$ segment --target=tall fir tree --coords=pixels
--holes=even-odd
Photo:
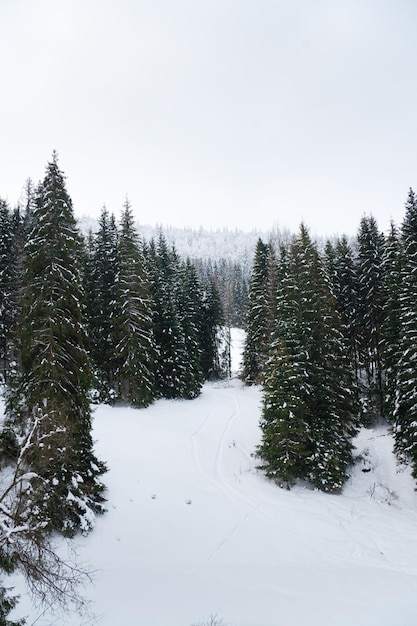
[[[11,307],[13,289],[12,272],[13,231],[12,218],[12,213],[6,201],[0,198],[0,359],[1,377],[4,382],[7,378],[9,363],[9,350],[12,312],[12,305]]]
[[[332,293],[316,246],[312,242],[306,228],[302,225],[288,252],[282,259],[286,269],[281,274],[277,295],[277,305],[273,348],[265,370],[263,412],[261,426],[264,436],[257,452],[263,461],[263,469],[278,481],[282,480],[288,485],[298,478],[305,478],[324,491],[340,491],[347,476],[347,470],[353,459],[351,438],[355,431],[355,397],[352,391],[354,386],[334,297]]]
[[[361,372],[362,388],[362,418],[364,425],[372,424],[384,413],[383,398],[384,397],[382,364],[381,357],[381,329],[384,315],[385,299],[383,265],[385,238],[379,230],[376,220],[372,217],[362,217],[357,237],[358,254],[357,259],[358,297],[357,317],[358,321],[358,355]]]
[[[269,270],[270,246],[259,239],[256,246],[255,256],[249,290],[248,301],[248,307],[246,323],[246,336],[243,354],[242,379],[248,384],[260,383],[262,379],[263,368],[270,342],[269,324],[270,310],[267,287],[269,276]]]
[[[228,333],[228,329],[225,322],[224,312],[220,294],[213,279],[208,278],[202,286],[202,315],[200,329],[201,364],[205,380],[218,380],[227,378],[230,374],[230,349]]]
[[[153,318],[156,353],[155,375],[157,396],[167,398],[182,398],[186,389],[187,369],[187,362],[184,336],[178,309],[177,289],[179,278],[178,256],[169,249],[166,238],[160,233],[157,244],[153,240],[147,248],[147,259],[151,283],[153,302]]]
[[[325,261],[327,273],[331,284],[331,288],[336,300],[336,305],[341,321],[341,329],[344,336],[352,369],[354,373],[358,389],[360,378],[360,368],[358,358],[358,285],[353,248],[346,236],[342,235],[334,244],[327,242],[325,249]]]
[[[86,273],[86,288],[89,323],[89,348],[92,358],[99,401],[109,401],[114,398],[115,390],[116,348],[115,322],[117,311],[116,290],[119,268],[118,243],[118,234],[114,214],[110,215],[104,206],[100,214],[98,231],[95,236],[91,236],[89,246],[90,250],[87,256],[88,265]]]
[[[89,398],[90,366],[85,344],[81,274],[79,261],[82,251],[82,239],[76,227],[71,200],[66,189],[64,175],[58,166],[57,156],[55,152],[47,166],[45,177],[37,192],[36,207],[32,216],[32,228],[26,245],[25,276],[20,324],[21,370],[19,379],[9,393],[7,425],[19,435],[35,425],[35,440],[27,456],[32,470],[38,477],[33,481],[32,504],[47,528],[71,535],[79,529],[87,531],[93,526],[94,513],[103,511],[103,486],[100,479],[106,468],[94,455],[91,433],[91,414]]]
[[[116,365],[114,376],[116,387],[116,399],[140,407],[146,407],[155,399],[154,357],[155,357],[150,286],[142,247],[134,223],[133,213],[129,201],[125,201],[121,217],[118,244],[118,273],[116,279],[115,297],[117,310],[114,321],[116,343],[115,347]]]
[[[403,264],[403,252],[399,233],[394,223],[392,223],[386,241],[383,262],[385,301],[383,320],[381,328],[381,342],[380,347],[384,381],[384,401],[385,415],[388,420],[392,421],[395,410],[395,401],[397,385],[398,367],[401,358],[400,349],[401,325],[401,310],[400,297],[403,274],[402,268]]]
[[[202,298],[201,289],[195,268],[189,259],[182,265],[178,289],[177,302],[181,315],[181,323],[184,336],[185,348],[188,364],[186,371],[187,378],[184,382],[184,396],[190,399],[199,396],[204,380],[204,376],[201,363],[202,357],[202,349],[200,339],[200,335],[202,319]]]
[[[401,272],[401,284],[399,297],[400,315],[399,345],[398,350],[399,357],[397,366],[394,413],[395,450],[400,458],[411,462],[413,470],[413,476],[417,479],[417,332],[417,197],[411,188],[405,206],[406,212],[401,231],[401,241],[404,252],[404,260]]]

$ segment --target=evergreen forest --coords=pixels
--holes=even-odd
[[[256,451],[260,470],[279,485],[289,488],[299,480],[325,492],[340,493],[354,461],[352,440],[359,428],[387,421],[392,425],[398,462],[410,464],[417,479],[417,198],[410,188],[403,223],[382,234],[374,217],[363,216],[356,237],[339,236],[325,242],[314,241],[304,223],[294,235],[274,233],[267,242],[257,241],[251,276],[240,263],[227,259],[184,258],[161,232],[146,241],[139,234],[128,198],[117,217],[103,206],[96,230],[81,234],[57,156],[54,152],[40,184],[26,183],[24,203],[12,208],[0,197],[0,375],[7,409],[0,436],[0,462],[10,477],[0,496],[0,573],[23,572],[34,593],[43,598],[54,589],[57,596],[72,585],[48,541],[53,532],[69,537],[92,530],[96,514],[105,512],[105,461],[95,456],[91,431],[94,402],[143,408],[162,398],[184,400],[198,397],[206,380],[227,379],[230,375],[230,326],[245,327],[246,336],[240,377],[245,384],[262,386],[261,442]],[[0,620],[10,626],[22,624],[5,619],[17,601],[0,584]]]
[[[290,237],[274,237],[268,243],[258,239],[249,289],[245,344],[241,376],[246,384],[260,384],[264,393],[261,422],[262,440],[256,452],[259,459],[259,468],[280,485],[290,488],[296,481],[304,481],[323,491],[337,493],[341,491],[354,461],[352,454],[352,438],[360,428],[388,422],[392,428],[398,464],[411,464],[413,477],[417,477],[417,198],[410,188],[405,205],[405,216],[400,227],[392,223],[388,234],[382,233],[372,215],[361,218],[356,237],[341,236],[324,242],[313,241],[306,226],[301,224],[298,233]]]
[[[179,256],[174,246],[169,246],[161,230],[157,238],[144,242],[138,235],[128,198],[124,203],[118,220],[103,207],[96,232],[81,235],[57,156],[54,152],[41,183],[26,182],[24,205],[13,208],[0,198],[0,374],[4,391],[6,412],[0,435],[0,458],[3,468],[9,468],[11,477],[0,495],[0,572],[22,571],[37,598],[73,599],[71,590],[77,586],[78,571],[67,570],[52,550],[48,537],[57,532],[69,537],[92,530],[96,514],[105,512],[105,488],[102,478],[107,469],[104,461],[95,457],[91,432],[93,403],[123,404],[139,408],[146,407],[159,398],[190,399],[198,396],[205,380],[227,378],[230,374],[230,348],[229,333],[218,285],[221,279]],[[5,624],[14,625],[5,619],[17,601],[0,585],[0,606]]]

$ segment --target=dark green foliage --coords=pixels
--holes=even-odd
[[[3,380],[7,379],[8,372],[10,361],[10,350],[11,338],[14,314],[13,299],[14,292],[13,273],[13,242],[16,229],[12,213],[6,202],[0,198],[0,363],[1,373]]]
[[[359,375],[358,350],[358,317],[357,313],[358,303],[358,284],[353,249],[346,236],[344,235],[340,238],[338,238],[334,245],[327,241],[325,252],[326,268],[329,278],[331,284],[331,288],[336,299],[336,307],[340,317],[341,327],[345,340],[352,369],[357,380]]]
[[[9,591],[12,591],[6,587],[5,588],[0,579],[0,626],[22,626],[25,624],[25,620],[12,621],[7,619],[7,618],[10,613],[16,606],[18,602],[18,597],[9,595]],[[15,560],[0,547],[0,573],[9,574],[13,573],[16,565]]]
[[[116,338],[114,327],[116,315],[116,284],[119,268],[118,245],[118,235],[114,217],[104,207],[100,215],[98,231],[95,236],[91,235],[87,242],[87,250],[84,277],[89,325],[88,344],[93,363],[98,399],[102,401],[110,401],[114,396],[114,374],[116,366],[115,357]]]
[[[213,280],[208,280],[202,288],[202,312],[200,328],[201,365],[205,379],[210,380],[217,380],[227,378],[230,373],[230,356],[228,342],[228,330],[225,324],[224,313],[219,292]]]
[[[266,365],[263,384],[262,435],[262,443],[258,450],[258,454],[262,460],[260,467],[268,477],[274,479],[279,485],[289,487],[293,485],[296,480],[306,476],[306,463],[311,452],[310,439],[307,420],[308,408],[305,400],[311,391],[308,380],[308,374],[305,369],[306,354],[296,352],[296,345],[292,345],[288,335],[286,341],[278,336],[271,349],[271,355]],[[293,354],[288,353],[292,350]]]
[[[384,237],[378,229],[376,221],[373,217],[362,217],[357,238],[358,251],[357,264],[358,298],[357,316],[358,322],[358,356],[362,386],[361,398],[362,402],[362,420],[365,425],[371,424],[383,414],[383,379],[381,355],[380,349],[381,343],[381,328],[383,323],[385,302],[384,279],[384,267],[383,263],[385,242]]]
[[[245,324],[248,295],[248,287],[250,270],[248,268],[248,263],[243,260],[240,262],[234,262],[230,259],[224,258],[213,260],[210,258],[206,260],[200,259],[192,259],[192,263],[196,270],[198,278],[201,284],[205,284],[211,282],[214,284],[219,296],[225,320],[226,326],[243,328]]]
[[[181,270],[177,296],[178,300],[178,308],[182,313],[181,318],[184,337],[184,345],[188,360],[188,367],[186,371],[185,391],[186,397],[191,398],[199,396],[204,380],[204,376],[202,365],[201,328],[203,322],[202,297],[201,288],[198,280],[196,270],[188,259]]]
[[[248,298],[248,280],[243,267],[239,264],[226,259],[219,259],[212,265],[212,270],[207,272],[206,277],[208,280],[212,280],[218,292],[225,319],[225,323],[229,326],[243,327],[245,323],[245,315]]]
[[[401,326],[399,332],[399,358],[397,364],[394,415],[395,449],[398,455],[404,459],[411,461],[413,468],[413,475],[417,479],[417,334],[417,199],[411,188],[406,203],[406,213],[401,231],[401,241],[404,252],[404,259],[401,271],[401,284],[399,296],[400,316]]]
[[[141,246],[134,224],[133,213],[127,200],[122,213],[118,243],[118,271],[114,292],[115,300],[114,335],[116,340],[114,350],[115,369],[114,376],[116,399],[140,407],[148,406],[155,399],[153,321],[149,279]]]
[[[257,451],[264,462],[261,467],[278,481],[289,485],[299,478],[307,479],[323,491],[340,491],[347,476],[347,469],[353,461],[351,439],[355,431],[355,406],[354,386],[334,297],[327,281],[320,257],[303,225],[299,235],[291,245],[287,255],[283,255],[278,288],[274,337],[272,352],[265,369],[263,414],[261,425],[264,437]]]
[[[102,511],[103,487],[98,478],[106,469],[95,457],[92,448],[89,390],[91,381],[89,361],[85,348],[85,337],[82,313],[83,297],[79,262],[82,252],[82,240],[76,228],[71,201],[65,187],[64,177],[58,166],[56,154],[47,166],[45,179],[39,188],[32,218],[32,228],[25,251],[25,278],[19,334],[21,350],[21,370],[9,395],[8,412],[8,425],[20,435],[35,424],[36,442],[27,458],[32,470],[40,476],[33,484],[32,504],[48,527],[72,534],[79,528],[85,531],[92,527],[92,512]]]
[[[18,597],[14,597],[9,595],[8,594],[9,589],[7,589],[0,584],[0,626],[24,626],[26,620],[22,619],[17,621],[6,619],[10,613],[15,607],[18,601]]]
[[[248,299],[248,309],[246,323],[246,338],[243,356],[242,372],[241,377],[248,384],[258,383],[262,380],[263,366],[268,352],[270,337],[270,320],[271,312],[269,304],[267,287],[269,276],[269,269],[270,247],[259,239],[256,248]]]
[[[147,251],[147,256],[153,300],[153,318],[155,345],[157,354],[155,368],[156,390],[158,397],[177,398],[187,397],[187,359],[185,345],[185,340],[181,323],[180,313],[178,309],[177,287],[179,278],[179,271],[178,258],[175,252],[168,249],[167,243],[161,232],[157,245],[152,242]]]
[[[398,372],[398,366],[401,356],[400,349],[401,327],[401,307],[400,296],[403,277],[403,252],[399,234],[393,222],[386,240],[383,262],[385,301],[383,320],[381,328],[381,340],[380,347],[384,381],[384,413],[388,420],[392,420],[395,410],[395,402]]]

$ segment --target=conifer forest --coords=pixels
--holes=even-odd
[[[103,206],[96,230],[81,234],[62,172],[55,152],[40,184],[26,183],[24,204],[13,207],[0,198],[0,369],[6,412],[0,435],[0,462],[7,479],[0,495],[0,573],[20,570],[36,595],[46,596],[53,588],[58,595],[73,584],[50,547],[50,535],[57,532],[69,537],[92,530],[94,515],[106,512],[105,474],[107,460],[96,457],[91,430],[93,405],[100,403],[144,408],[160,398],[190,400],[199,396],[205,381],[230,377],[230,327],[244,327],[246,334],[240,378],[247,385],[258,385],[262,388],[261,441],[255,452],[259,469],[276,484],[289,489],[299,480],[328,493],[341,493],[354,460],[352,439],[361,427],[387,422],[391,425],[398,462],[410,465],[417,479],[417,196],[409,189],[403,222],[384,235],[373,216],[363,216],[355,237],[338,236],[326,241],[314,241],[304,223],[295,234],[273,232],[267,241],[257,240],[250,276],[245,267],[225,259],[183,258],[160,230],[159,236],[144,241],[136,228],[133,210],[127,198],[117,217]],[[0,623],[17,626],[23,622],[6,620],[17,600],[0,585]]]

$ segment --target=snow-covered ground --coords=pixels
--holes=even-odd
[[[408,467],[398,466],[392,454],[392,437],[384,427],[361,431],[355,443],[362,456],[341,496],[328,495],[300,486],[288,491],[280,489],[255,470],[256,460],[250,455],[259,441],[260,390],[245,387],[235,378],[226,384],[206,384],[200,397],[192,401],[159,401],[146,410],[100,406],[95,410],[94,431],[98,456],[107,461],[110,471],[105,477],[108,488],[108,513],[97,520],[96,529],[87,537],[78,539],[80,559],[89,563],[96,572],[93,585],[84,591],[92,601],[98,624],[105,626],[192,626],[216,614],[229,626],[415,626],[417,622],[417,499]],[[57,619],[31,611],[27,624],[77,626],[96,623],[87,616],[75,615]],[[24,596],[19,607],[19,615],[29,610]]]

